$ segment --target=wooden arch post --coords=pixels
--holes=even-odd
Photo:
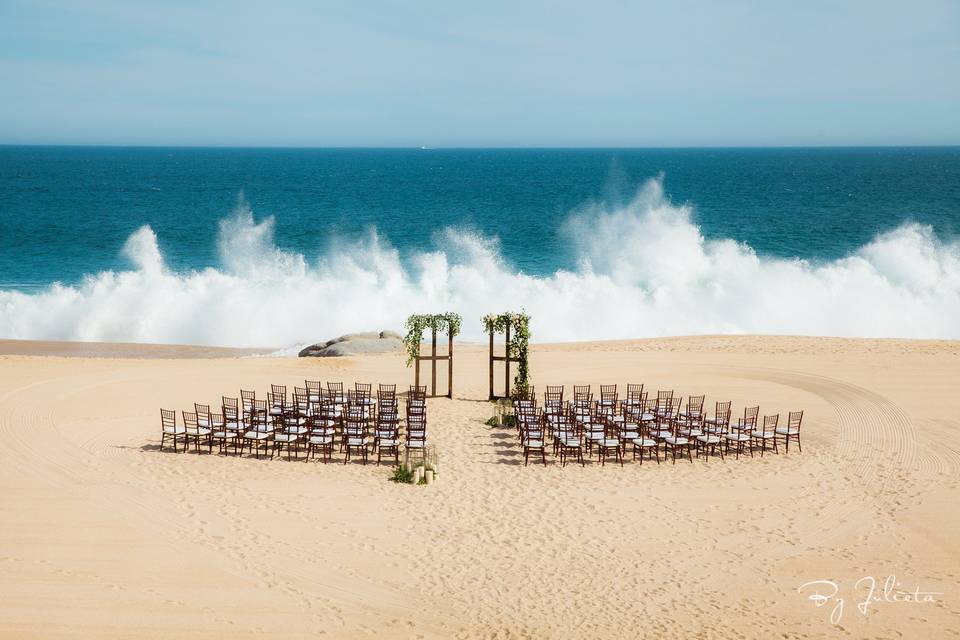
[[[431,353],[429,356],[417,355],[415,358],[415,386],[420,387],[420,361],[429,361],[431,364],[431,390],[427,397],[439,397],[437,393],[437,361],[446,360],[448,364],[448,391],[444,397],[452,398],[453,364],[453,335],[448,331],[448,349],[446,355],[437,355],[437,332],[435,328],[431,328]]]
[[[495,355],[494,346],[494,336],[495,330],[491,327],[489,330],[489,400],[501,399],[510,397],[510,368],[511,362],[520,362],[519,357],[510,357],[511,347],[511,324],[509,318],[505,322],[505,348],[503,357]],[[497,361],[504,361],[504,395],[496,395],[494,392],[494,366]]]
[[[429,397],[441,397],[437,389],[437,376],[438,362],[447,360],[447,392],[441,396],[452,398],[453,380],[454,337],[459,333],[463,319],[456,313],[448,312],[441,314],[416,314],[408,317],[406,323],[407,333],[403,340],[408,355],[407,366],[415,364],[415,387],[421,388],[421,361],[427,361],[431,364]],[[446,332],[448,346],[446,354],[440,356],[437,351],[438,332]],[[430,355],[420,354],[426,328],[430,330]],[[425,391],[427,385],[422,385]]]

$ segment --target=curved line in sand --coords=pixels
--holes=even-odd
[[[725,366],[717,365],[712,367],[742,378],[772,382],[801,390],[820,397],[834,408],[839,431],[833,454],[844,460],[855,460],[855,474],[849,480],[863,486],[865,497],[876,508],[892,512],[908,497],[903,488],[908,485],[908,476],[917,459],[917,439],[913,424],[901,407],[888,398],[861,386],[823,375],[775,368]],[[816,522],[808,523],[809,528],[823,539],[830,539],[839,533],[837,524],[856,511],[858,505],[867,508],[866,501],[841,503],[834,501]],[[809,414],[805,414],[805,429],[810,430]],[[804,492],[807,496],[818,489],[812,487]]]

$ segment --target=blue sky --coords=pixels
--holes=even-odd
[[[389,146],[661,146],[960,144],[960,1],[656,2],[284,2],[268,3],[164,1],[0,2],[0,143],[195,145]]]

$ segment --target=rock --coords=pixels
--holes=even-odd
[[[328,341],[324,344],[327,346],[342,342],[363,339],[378,339],[382,336],[380,332],[374,332],[364,332],[347,334]]]
[[[382,331],[380,332],[366,332],[347,334],[323,343],[318,343],[302,349],[299,353],[299,357],[334,357],[360,354],[385,353],[403,350],[402,335],[392,331]]]

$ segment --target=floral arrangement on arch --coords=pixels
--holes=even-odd
[[[441,333],[446,333],[452,338],[459,334],[462,322],[461,315],[451,312],[440,314],[415,314],[408,317],[405,324],[408,334],[402,339],[408,356],[406,363],[407,368],[414,362],[419,355],[424,333],[427,329]]]
[[[514,394],[519,395],[527,394],[530,382],[529,378],[528,353],[530,334],[529,324],[531,317],[522,310],[518,312],[509,312],[498,314],[488,314],[481,319],[486,333],[505,333],[508,322],[512,333],[507,356],[518,360],[518,366],[517,373],[514,379]]]

